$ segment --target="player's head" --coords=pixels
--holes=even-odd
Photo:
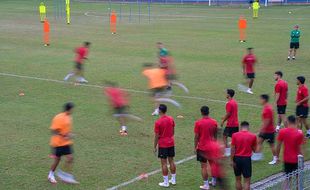
[[[274,77],[276,81],[277,81],[283,77],[283,73],[281,71],[277,71],[274,73]]]
[[[63,109],[64,107],[64,112],[69,113],[67,114],[72,114],[74,106],[75,105],[71,102],[68,102],[64,104]]]
[[[89,48],[91,44],[92,43],[87,41],[83,43],[84,47],[85,47]]]
[[[297,79],[297,85],[299,85],[304,84],[306,79],[305,78],[304,76],[298,76]]]
[[[296,125],[296,121],[297,123],[296,118],[294,115],[291,115],[287,117],[287,123],[289,126]]]
[[[200,110],[203,117],[204,116],[208,116],[209,114],[209,107],[207,106],[202,106]]]
[[[260,101],[262,105],[263,105],[269,102],[269,95],[265,94],[261,94],[263,95],[260,95]]]
[[[40,5],[43,6],[44,6],[44,2],[41,2]]]
[[[227,91],[227,97],[226,95],[227,99],[233,98],[235,94],[235,91],[232,89],[227,89],[226,93]]]
[[[241,129],[244,129],[249,130],[250,125],[249,122],[245,121],[242,121],[240,125]]]
[[[299,28],[299,25],[295,25],[294,28],[296,30],[300,29]]]
[[[253,49],[254,48],[251,47],[247,48],[247,50],[248,54],[252,54],[253,53]]]
[[[162,49],[164,46],[165,45],[161,42],[157,42],[157,44],[156,42],[157,48]]]
[[[166,114],[167,110],[167,106],[164,104],[160,104],[158,110],[159,108],[159,113],[162,114]]]

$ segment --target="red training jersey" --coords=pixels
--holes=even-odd
[[[243,61],[242,61],[245,66],[245,70],[246,74],[255,73],[255,71],[254,66],[257,61],[257,60],[254,54],[248,54],[244,56]]]
[[[196,121],[195,124],[194,133],[199,136],[198,144],[196,148],[197,149],[204,151],[206,151],[209,147],[209,145],[210,141],[214,141],[215,140],[215,136],[217,132],[217,128],[218,124],[217,124],[216,120],[213,119],[209,117],[203,117],[203,118]]]
[[[301,145],[305,142],[304,137],[304,136],[301,130],[298,130],[297,128],[287,127],[289,128],[284,128],[279,131],[279,136],[278,134],[277,140],[284,143],[284,148],[283,159],[285,163],[294,163],[292,164],[298,163],[298,156],[301,152]]]
[[[297,90],[296,103],[300,101],[309,96],[309,92],[307,86],[303,84],[299,86]],[[304,102],[301,105],[305,107],[309,107],[308,101],[310,101],[308,100]]]
[[[163,115],[155,122],[155,125],[154,132],[159,135],[158,146],[161,148],[166,148],[173,147],[174,145],[174,130],[175,124],[174,120],[171,116]]]
[[[239,127],[238,114],[238,105],[235,99],[230,99],[226,104],[226,113],[230,113],[230,115],[228,119],[227,118],[227,122],[226,126],[229,127]]]
[[[82,64],[84,59],[86,59],[88,54],[88,48],[81,46],[83,47],[76,48],[75,53],[76,53],[75,62]]]
[[[281,80],[278,80],[275,86],[275,94],[279,93],[279,98],[277,102],[278,107],[279,106],[282,106],[287,105],[288,89],[288,84],[285,80],[279,79]]]
[[[257,144],[257,140],[256,135],[248,131],[239,131],[241,132],[234,133],[232,136],[232,140],[231,145],[235,146],[235,154],[234,156],[246,157],[250,157],[252,156],[252,152],[255,151]]]
[[[266,127],[262,126],[261,131],[263,133],[273,133],[275,132],[274,119],[274,113],[272,105],[268,104],[266,104],[263,108],[261,116],[262,120],[263,121],[267,119],[269,120],[269,122]]]
[[[107,96],[109,100],[111,105],[115,108],[118,108],[123,107],[128,105],[127,93],[120,89],[121,88],[112,87],[108,87],[104,89],[104,92],[106,96]]]

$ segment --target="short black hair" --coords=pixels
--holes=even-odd
[[[275,74],[280,76],[281,78],[283,75],[282,71],[276,71]]]
[[[65,113],[67,111],[69,111],[75,107],[75,106],[72,102],[68,102],[64,104],[64,109]]]
[[[298,76],[297,78],[298,82],[299,80],[301,84],[304,84],[306,79],[305,78],[304,76]]]
[[[158,109],[159,109],[160,112],[165,113],[167,112],[167,106],[164,104],[160,104]]]
[[[249,50],[253,50],[255,48],[249,47],[247,48],[248,52]]]
[[[91,42],[86,41],[85,43],[84,41],[84,46],[90,46],[91,44]]]
[[[207,106],[202,106],[200,110],[202,115],[207,116],[209,115],[209,107]]]
[[[160,42],[157,42],[158,45],[162,45],[164,43]]]
[[[249,122],[245,121],[242,121],[240,126],[243,128],[249,128],[250,125]]]
[[[228,93],[230,97],[234,97],[235,93],[236,92],[232,89],[227,89],[227,95]]]
[[[296,117],[293,115],[291,115],[287,117],[287,119],[288,123],[292,124],[296,124]]]
[[[269,100],[269,95],[265,94],[263,94],[259,97],[262,99],[266,101],[267,103]]]

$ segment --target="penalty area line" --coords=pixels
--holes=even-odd
[[[9,73],[0,73],[0,76],[12,77],[16,78],[20,78],[36,80],[43,81],[58,83],[63,84],[75,84],[72,82],[66,82],[61,80],[51,79],[36,77],[32,76],[20,75]],[[198,97],[194,96],[176,95],[172,95],[172,97],[187,99],[198,100],[213,102],[217,103],[221,103],[226,104],[226,101],[208,98]],[[123,88],[122,89],[128,92],[139,93],[144,94],[148,94],[151,92],[138,90],[133,89]],[[104,88],[105,86],[89,84],[79,84],[79,86],[97,88]],[[242,103],[239,102],[238,104],[242,106],[253,107],[257,108],[261,108],[261,106],[252,104]]]
[[[128,181],[124,182],[120,184],[106,189],[107,190],[116,190],[120,188],[131,184],[141,180],[145,178],[142,176],[138,176]],[[193,155],[191,156],[190,156],[175,162],[176,165],[179,165],[189,161],[195,158],[197,156]],[[151,176],[157,174],[161,172],[161,169],[157,169],[157,170],[152,171],[145,174],[143,175],[148,177]]]

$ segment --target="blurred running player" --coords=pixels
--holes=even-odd
[[[209,116],[209,107],[205,106],[202,106],[200,110],[202,117],[202,118],[196,121],[194,131],[195,135],[194,142],[194,151],[195,151],[197,155],[197,159],[201,164],[201,172],[204,183],[204,185],[200,186],[200,189],[209,189],[208,171],[207,169],[208,161],[211,166],[212,160],[211,163],[208,156],[207,158],[207,155],[208,151],[212,151],[209,149],[212,148],[210,142],[212,141],[216,141],[217,135],[217,127],[218,125],[216,120],[210,117]],[[216,183],[216,179],[215,176],[211,171],[213,179],[211,183],[214,187]]]
[[[66,81],[68,81],[72,76],[76,76],[77,77],[76,81],[81,83],[85,83],[89,82],[84,78],[84,60],[87,60],[88,58],[89,50],[91,43],[89,42],[84,42],[83,46],[76,48],[75,51],[76,55],[75,60],[75,67],[74,71],[69,73],[64,79]]]
[[[291,37],[290,46],[288,57],[287,59],[288,61],[292,59],[293,60],[297,59],[296,58],[297,49],[299,49],[300,43],[299,45],[299,40],[301,32],[300,33],[299,26],[297,25],[295,25],[293,30],[291,31],[290,36]]]
[[[162,69],[153,67],[153,64],[149,63],[151,64],[145,64],[144,66],[144,70],[142,73],[144,76],[148,78],[149,84],[149,88],[152,94],[155,104],[155,109],[152,115],[155,116],[159,115],[158,103],[159,102],[155,99],[163,97],[167,95],[167,91],[166,91],[168,84],[168,82],[166,78],[166,72]]]
[[[305,80],[306,80],[304,76],[298,76],[297,79],[297,84],[298,86],[296,100],[296,115],[298,119],[298,125],[301,130],[303,125],[306,128],[307,132],[306,137],[309,138],[310,138],[310,128],[307,122],[307,120],[309,112],[309,97],[310,99],[308,87],[305,84]]]
[[[174,119],[170,116],[166,115],[167,110],[167,106],[163,104],[160,104],[159,109],[160,118],[155,122],[155,126],[154,131],[155,135],[154,140],[154,153],[158,152],[158,156],[161,160],[161,165],[163,177],[163,182],[159,183],[159,186],[164,187],[169,187],[169,183],[173,184],[171,185],[176,185],[176,166],[174,162],[175,153],[174,134],[175,129],[175,124]],[[169,163],[171,175],[171,180],[169,180],[168,173],[169,173],[168,168],[168,161]]]
[[[248,48],[247,51],[247,55],[244,56],[242,61],[243,65],[243,74],[246,76],[248,84],[248,89],[245,91],[249,94],[253,94],[252,87],[254,82],[255,76],[255,69],[254,67],[257,61],[256,57],[253,53],[253,48]]]
[[[52,136],[51,139],[50,144],[52,148],[54,156],[54,162],[51,167],[48,177],[48,179],[51,183],[56,184],[57,182],[54,173],[56,169],[60,162],[62,156],[66,157],[65,167],[66,171],[58,170],[57,174],[59,178],[63,181],[67,183],[75,184],[79,183],[75,179],[73,175],[69,173],[72,168],[73,159],[72,138],[72,120],[71,116],[73,112],[74,104],[70,102],[64,105],[64,112],[60,113],[53,118],[52,123],[50,128],[52,132]]]
[[[106,82],[107,87],[105,88],[104,89],[104,93],[107,97],[111,105],[114,110],[114,113],[117,117],[120,124],[120,133],[122,136],[126,136],[128,133],[126,122],[127,122],[126,115],[128,115],[127,109],[129,108],[128,99],[128,94],[117,86],[115,83],[111,82]]]
[[[286,119],[285,113],[286,114],[287,101],[288,93],[288,83],[284,80],[282,79],[283,75],[284,74],[280,71],[276,71],[274,74],[274,78],[276,82],[274,90],[275,101],[276,107],[277,105],[278,121],[276,131],[279,131],[281,127],[282,122],[284,126]]]
[[[264,94],[260,96],[260,101],[263,108],[261,116],[262,120],[262,124],[259,135],[258,136],[258,142],[257,151],[256,155],[253,160],[261,160],[263,156],[262,151],[262,147],[265,140],[269,143],[273,156],[273,160],[268,164],[272,165],[276,164],[278,160],[278,157],[276,156],[275,147],[275,136],[274,117],[274,113],[272,105],[268,103],[269,101],[269,96],[266,94]]]
[[[230,156],[230,151],[231,151],[228,144],[228,137],[230,137],[231,138],[233,134],[239,131],[238,111],[238,105],[237,101],[233,98],[235,94],[235,91],[231,89],[227,89],[227,92],[226,97],[228,101],[227,100],[226,107],[226,114],[222,119],[221,126],[225,126],[224,125],[226,121],[226,126],[224,130],[223,137],[223,142],[225,146],[225,156]]]

